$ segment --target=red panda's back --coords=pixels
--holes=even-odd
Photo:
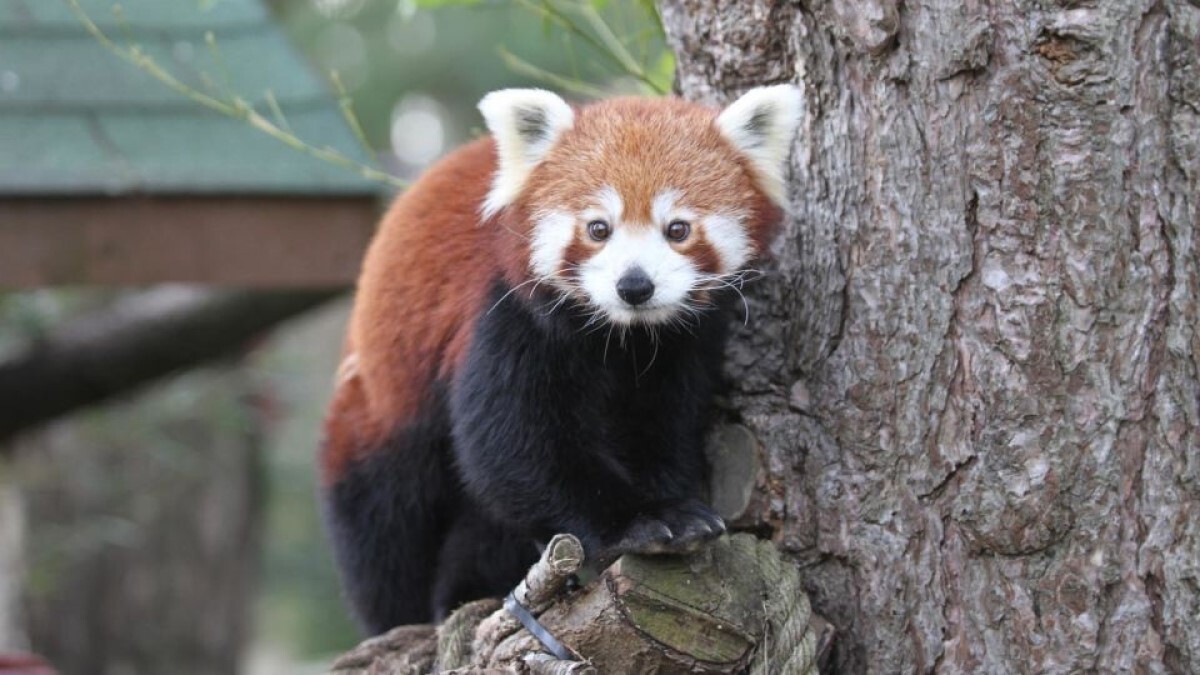
[[[349,459],[377,443],[395,428],[414,420],[437,378],[449,378],[468,347],[473,324],[490,289],[501,272],[493,230],[480,224],[480,208],[495,170],[495,148],[489,137],[465,145],[434,165],[396,200],[384,217],[365,258],[359,281],[347,340],[346,353],[327,421],[322,463],[326,481],[333,479]]]

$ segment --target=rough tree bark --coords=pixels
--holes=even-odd
[[[731,412],[725,455],[749,448],[748,462],[724,457],[731,466],[760,466],[738,523],[768,533],[801,561],[814,607],[838,627],[835,660],[841,672],[1200,672],[1200,315],[1198,281],[1200,173],[1200,4],[1194,0],[1110,0],[1053,2],[662,0],[661,11],[678,63],[678,88],[688,98],[722,104],[752,85],[791,81],[803,86],[807,105],[791,166],[793,213],[769,275],[750,292],[751,318],[730,354]]]

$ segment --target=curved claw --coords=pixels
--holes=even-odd
[[[711,509],[697,500],[686,500],[669,504],[635,518],[612,548],[612,553],[617,555],[630,552],[647,554],[686,553],[696,550],[701,544],[722,534],[726,529],[724,521]]]

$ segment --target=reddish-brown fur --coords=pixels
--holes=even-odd
[[[589,202],[603,186],[612,186],[624,200],[624,222],[651,224],[651,200],[665,189],[680,190],[682,203],[700,212],[753,212],[768,199],[752,181],[748,162],[719,133],[713,124],[717,110],[676,99],[618,98],[579,109],[574,125],[550,152],[545,161],[533,170],[521,202],[534,207],[543,205],[576,210],[594,205]],[[765,246],[767,233],[759,230],[768,223],[750,218],[751,238]]]
[[[491,139],[480,139],[455,151],[415,183],[388,210],[364,261],[345,352],[356,356],[356,366],[342,377],[327,419],[326,442],[321,458],[325,481],[334,480],[354,454],[374,446],[397,426],[411,419],[436,378],[449,374],[465,355],[474,321],[490,285],[501,270],[496,251],[497,230],[480,224],[479,205],[487,192],[495,167],[495,150]]]
[[[496,279],[503,278],[513,285],[528,278],[528,239],[531,226],[529,215],[544,208],[582,210],[603,186],[613,186],[625,201],[624,223],[650,224],[652,198],[668,188],[681,192],[680,202],[701,213],[743,213],[756,253],[764,253],[779,219],[779,210],[754,183],[749,163],[716,131],[714,109],[673,99],[614,99],[578,109],[575,122],[533,172],[518,200],[485,224],[478,214],[496,168],[495,148],[491,138],[474,141],[444,158],[401,196],[387,213],[365,259],[345,352],[355,361],[341,377],[328,417],[322,467],[325,484],[335,481],[349,461],[379,445],[385,436],[414,417],[436,380],[448,380],[465,356],[476,320]],[[676,248],[695,259],[699,270],[710,274],[718,269],[718,257],[700,231]],[[579,262],[595,251],[581,225],[575,242],[567,249],[567,262]]]

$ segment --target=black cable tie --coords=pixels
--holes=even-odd
[[[535,618],[529,610],[518,601],[511,591],[504,600],[504,608],[511,614],[552,654],[557,658],[564,661],[576,661],[576,657]]]

